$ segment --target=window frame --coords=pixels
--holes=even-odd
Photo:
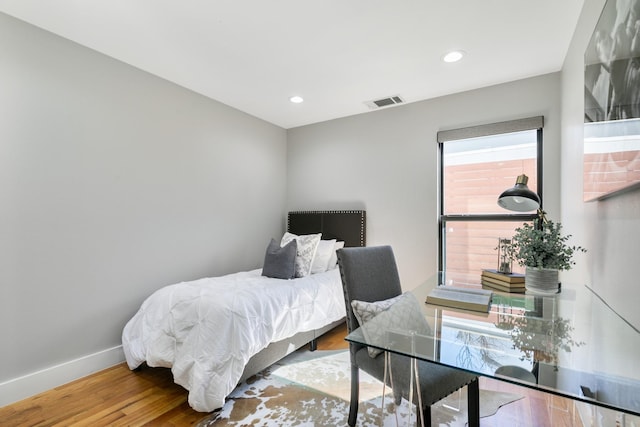
[[[446,248],[446,223],[451,222],[497,222],[520,221],[524,222],[531,221],[538,217],[538,213],[515,213],[505,210],[505,214],[444,214],[445,203],[444,184],[444,144],[451,141],[526,131],[536,130],[536,163],[537,185],[536,192],[540,198],[540,210],[543,210],[543,138],[544,120],[543,115],[529,118],[443,131],[437,132],[438,156],[438,268],[440,278],[444,283],[446,271],[446,262],[445,258]],[[513,176],[514,185],[517,177]],[[496,193],[496,200],[500,195]]]

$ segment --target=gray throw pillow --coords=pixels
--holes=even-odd
[[[369,342],[383,343],[387,334],[391,332],[398,331],[409,334],[431,335],[431,329],[423,314],[420,303],[412,293],[406,292],[398,296],[387,300],[369,303],[353,300],[352,305],[355,314],[361,325],[363,334]],[[383,350],[368,347],[369,356],[375,358]]]
[[[263,276],[281,279],[291,279],[295,277],[295,263],[297,251],[297,241],[293,240],[282,247],[272,238],[266,250],[262,274]]]
[[[361,326],[370,321],[375,317],[388,309],[402,297],[402,294],[386,300],[371,302],[366,302],[358,300],[352,300],[351,305],[355,316]],[[371,347],[367,349],[370,357],[374,358],[383,351]],[[363,327],[363,334],[366,330]],[[365,338],[369,338],[368,337],[365,333]]]

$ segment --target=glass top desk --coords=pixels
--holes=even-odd
[[[640,416],[640,332],[618,315],[585,286],[570,288],[564,285],[561,293],[550,296],[494,292],[489,314],[425,304],[426,295],[436,284],[435,278],[413,290],[428,326],[419,333],[406,326],[397,327],[376,325],[377,334],[367,334],[367,323],[346,336],[347,341],[361,344],[456,368],[479,375],[513,383],[630,414]]]

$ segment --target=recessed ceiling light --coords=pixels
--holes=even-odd
[[[293,96],[289,98],[290,102],[295,103],[301,103],[305,100],[300,96]]]
[[[449,63],[456,62],[460,60],[461,60],[464,55],[464,51],[452,51],[443,56],[443,61]]]

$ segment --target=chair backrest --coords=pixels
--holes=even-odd
[[[347,326],[350,333],[359,326],[358,322],[353,313],[350,301],[355,300],[370,302],[385,300],[400,295],[402,291],[396,263],[392,248],[388,246],[376,246],[372,247],[350,247],[337,250],[338,261],[343,287],[347,316]]]

